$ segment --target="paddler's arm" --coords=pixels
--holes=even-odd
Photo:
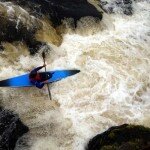
[[[44,65],[36,68],[31,71],[34,71],[36,72],[46,66],[45,63]]]
[[[43,88],[44,84],[45,83],[41,82],[35,81],[35,86],[40,89]]]

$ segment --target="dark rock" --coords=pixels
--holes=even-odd
[[[35,19],[33,19],[30,15],[36,15],[34,16],[38,17],[42,17],[44,15],[48,16],[49,18],[52,22],[55,27],[61,24],[62,19],[69,18],[74,18],[75,28],[77,24],[77,20],[78,20],[82,17],[88,16],[92,16],[97,18],[102,19],[102,14],[99,12],[97,10],[94,6],[88,3],[87,0],[71,0],[73,1],[67,0],[16,0],[10,0],[14,3],[6,3],[11,1],[9,0],[1,0],[0,7],[0,23],[1,21],[0,28],[0,44],[3,42],[9,42],[20,41],[24,43],[28,46],[29,49],[31,54],[35,54],[39,49],[42,46],[47,44],[36,40],[35,35],[36,31],[41,29],[42,25],[39,20]],[[24,8],[31,14],[29,15],[24,17],[23,20],[18,20],[19,17],[21,13],[15,14],[18,12],[14,12],[16,13],[11,15],[13,16],[14,14],[14,18],[9,18],[9,17],[6,12],[7,12],[6,7],[9,6],[17,7],[18,6],[12,4],[16,4]],[[30,27],[28,27],[28,21],[32,21],[30,23]],[[0,47],[1,51],[3,48],[1,45]],[[19,6],[15,11],[20,9]],[[25,20],[27,21],[23,22]]]
[[[35,14],[34,15],[42,16],[42,14],[47,15],[51,21],[52,21],[54,26],[57,26],[61,24],[61,20],[67,18],[72,18],[74,19],[75,27],[76,25],[78,20],[82,17],[90,16],[98,18],[101,20],[102,18],[102,14],[99,12],[97,10],[93,5],[87,2],[87,0],[41,0],[13,0],[13,2],[14,2],[23,7],[23,8],[26,7],[31,8],[29,9],[33,11],[30,12]]]
[[[11,42],[9,43],[16,41],[20,41],[26,43],[31,53],[31,54],[35,54],[43,44],[44,45],[46,44],[42,42],[36,40],[35,35],[36,31],[41,28],[41,26],[39,22],[35,19],[32,21],[30,18],[30,16],[26,16],[24,17],[28,20],[26,21],[31,20],[31,24],[30,27],[28,24],[24,23],[20,20],[21,21],[17,20],[19,15],[19,9],[17,13],[17,9],[16,11],[14,15],[13,13],[13,18],[10,18],[6,13],[6,6],[1,4],[0,6],[2,9],[0,11],[0,45],[2,41],[3,42]],[[2,48],[4,47],[0,46],[1,49],[4,49]],[[18,12],[18,15],[15,14],[17,14]],[[15,7],[17,7],[16,5]],[[19,23],[17,22],[19,21]],[[11,4],[10,5],[11,7]],[[33,25],[32,23],[33,22]]]
[[[150,148],[150,128],[146,128],[142,126],[136,125],[132,125],[124,124],[124,125],[113,127],[112,127],[106,131],[101,134],[99,134],[89,141],[88,145],[86,149],[87,150],[145,150],[149,148]]]
[[[132,1],[130,0],[123,0],[123,5],[124,3],[123,10],[124,14],[128,15],[132,15],[133,14]]]
[[[3,51],[4,49],[2,45],[0,45],[0,51]]]
[[[1,108],[0,109],[0,150],[13,150],[15,146],[16,142],[18,139],[20,137],[29,130],[27,126],[26,126],[22,123],[17,115],[7,110],[5,110]]]
[[[68,0],[45,0],[44,2],[39,0],[31,0],[39,4],[41,4],[42,8],[42,10],[44,13],[48,13],[54,24],[54,25],[58,25],[60,24],[62,19],[67,18],[73,18],[76,26],[77,20],[78,20],[82,17],[89,16],[96,17],[100,19],[102,19],[102,17],[101,13],[97,11],[95,7],[87,2],[87,0]]]
[[[114,13],[121,12],[125,14],[126,15],[132,15],[133,13],[132,0],[113,0],[109,2],[104,0],[101,0],[100,3],[101,6],[104,11],[108,13]]]

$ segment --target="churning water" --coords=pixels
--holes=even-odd
[[[73,30],[68,26],[63,36],[63,40],[61,46],[57,47],[49,43],[53,50],[47,56],[47,70],[60,69],[80,69],[81,73],[50,85],[53,99],[52,103],[48,98],[46,86],[41,90],[34,88],[22,88],[18,89],[2,88],[0,92],[1,98],[1,105],[18,113],[23,122],[31,129],[17,144],[16,150],[20,149],[25,150],[83,150],[86,144],[90,138],[114,125],[119,125],[124,123],[141,124],[150,127],[150,52],[150,3],[147,1],[138,1],[133,3],[134,12],[132,16],[127,16],[117,12],[106,16],[101,22],[97,23],[91,18],[81,19],[78,23],[77,29]],[[0,76],[2,79],[25,73],[34,67],[44,64],[39,54],[33,57],[29,56],[26,48],[12,46],[8,46],[10,51],[6,50],[0,54]],[[26,141],[25,144],[22,140]]]

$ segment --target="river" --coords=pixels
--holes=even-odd
[[[114,125],[120,125],[124,123],[140,124],[150,127],[150,67],[150,3],[147,1],[139,1],[133,2],[133,8],[134,12],[132,16],[127,16],[121,13],[116,9],[116,13],[110,14],[104,14],[103,20],[99,22],[93,21],[95,20],[89,17],[79,20],[75,31],[70,27],[67,22],[64,22],[67,27],[63,35],[63,39],[60,47],[49,43],[52,49],[46,56],[47,70],[62,69],[81,69],[80,73],[73,76],[50,85],[53,100],[49,101],[48,92],[46,86],[41,90],[34,88],[1,88],[0,92],[1,98],[1,105],[8,109],[12,110],[17,113],[23,122],[29,127],[30,131],[19,140],[15,149],[20,150],[83,150],[90,138]],[[0,56],[0,76],[2,79],[22,74],[32,69],[32,68],[44,64],[39,52],[34,56],[30,56],[26,47],[18,46],[17,47],[8,45],[8,49],[2,52]]]

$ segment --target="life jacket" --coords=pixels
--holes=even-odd
[[[42,79],[39,73],[38,72],[35,78],[35,80],[39,81],[43,80]]]
[[[42,79],[39,73],[38,72],[34,78],[30,78],[31,81],[40,81],[38,82],[42,81]]]

